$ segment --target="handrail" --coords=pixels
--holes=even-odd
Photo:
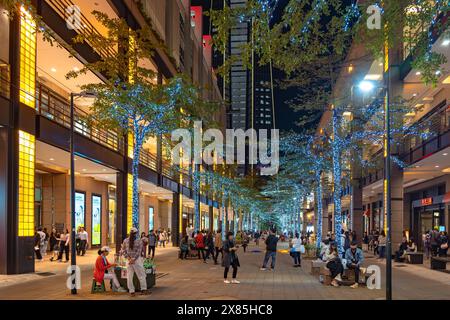
[[[41,83],[37,83],[36,94],[36,109],[39,114],[70,129],[70,103],[66,98],[53,91],[53,90]],[[97,126],[88,126],[86,119],[90,115],[76,106],[74,106],[74,131],[113,150],[123,154],[123,141],[117,132],[112,130],[99,129]]]
[[[72,13],[70,13],[67,9],[76,5],[70,0],[45,0],[65,21],[70,21]],[[101,36],[101,34],[84,15],[80,12],[80,22],[81,27],[75,30],[80,34],[86,36],[91,34],[95,34]],[[117,55],[111,47],[102,48],[101,44],[89,43],[91,41],[87,41],[98,54],[103,57],[111,57]]]

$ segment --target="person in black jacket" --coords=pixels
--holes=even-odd
[[[241,282],[236,279],[237,275],[238,268],[240,265],[238,257],[236,252],[239,247],[240,246],[236,245],[233,232],[228,232],[227,237],[223,244],[223,254],[222,265],[224,268],[224,283],[228,284],[231,282],[227,279],[229,270],[231,266],[233,269],[232,279],[231,283],[235,284],[239,284]]]
[[[260,270],[264,271],[267,267],[267,263],[271,257],[271,266],[270,270],[274,270],[276,261],[276,252],[278,239],[275,234],[275,230],[271,230],[269,231],[269,235],[267,238],[265,242],[266,246],[266,251],[264,259],[263,265]]]

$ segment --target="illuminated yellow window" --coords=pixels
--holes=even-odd
[[[128,231],[133,227],[132,218],[132,212],[133,204],[132,206],[133,200],[133,176],[130,174],[128,174],[128,196],[127,215],[127,231]]]
[[[21,9],[20,32],[20,101],[26,105],[33,108],[35,107],[35,99],[36,65],[36,24],[28,11],[22,7]]]
[[[18,220],[19,224],[18,231],[18,236],[24,237],[34,235],[34,182],[35,160],[35,136],[20,130],[19,133],[19,180],[18,211],[19,209]]]
[[[133,135],[130,131],[128,134],[128,157],[132,159],[133,159],[134,154],[133,150],[134,146],[134,140]]]

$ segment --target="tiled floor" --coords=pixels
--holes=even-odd
[[[241,284],[223,284],[223,268],[219,265],[215,265],[211,262],[206,264],[197,259],[184,261],[177,260],[177,248],[168,248],[157,251],[157,273],[164,275],[158,278],[150,296],[139,296],[132,299],[204,299],[243,300],[248,299],[255,300],[294,299],[329,299],[336,300],[343,299],[347,300],[356,299],[384,299],[384,262],[371,258],[367,258],[367,264],[379,264],[382,271],[382,290],[370,290],[363,286],[357,289],[346,287],[335,288],[321,285],[316,278],[310,275],[310,261],[303,259],[302,268],[292,268],[292,260],[288,254],[277,253],[277,263],[275,271],[259,271],[264,252],[252,252],[252,245],[246,253],[238,252],[241,264],[238,275]],[[90,288],[92,276],[92,262],[95,258],[95,253],[91,252],[83,259],[79,259],[82,271],[82,288],[76,296],[72,296],[65,285],[67,275],[64,274],[66,266],[50,266],[56,275],[47,277],[28,275],[33,277],[25,282],[17,281],[13,284],[9,284],[2,287],[0,277],[0,299],[130,299],[129,295],[121,293],[90,294]],[[407,265],[403,267],[394,264],[393,271],[393,299],[450,299],[450,275],[445,273],[431,270],[423,266]],[[38,269],[44,271],[45,261]]]

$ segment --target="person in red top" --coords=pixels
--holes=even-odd
[[[198,257],[200,260],[200,255],[201,255],[204,262],[204,263],[208,263],[206,262],[205,247],[205,238],[202,232],[197,231],[197,235],[195,237],[195,241],[198,253]]]
[[[113,280],[114,290],[118,292],[127,292],[127,290],[120,286],[120,284],[114,272],[108,272],[110,268],[114,268],[117,264],[110,264],[106,258],[110,251],[109,247],[103,246],[98,252],[99,255],[96,260],[94,270],[94,277],[97,286],[101,286],[101,282],[105,279]]]

